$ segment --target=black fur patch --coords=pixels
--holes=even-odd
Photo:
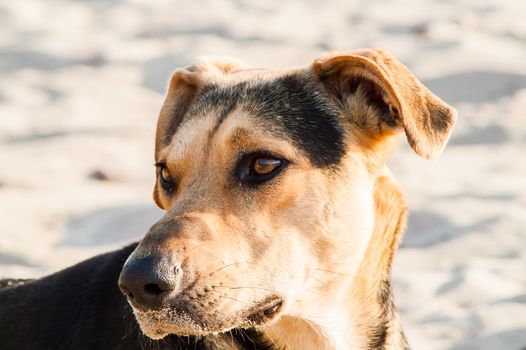
[[[32,279],[2,279],[4,280],[0,280],[0,289],[9,287],[13,287],[24,284],[28,282],[32,281]]]
[[[248,330],[237,329],[223,334],[200,337],[191,337],[172,335],[157,341],[149,339],[142,334],[130,306],[118,288],[117,282],[122,266],[137,244],[133,244],[122,249],[95,257],[41,279],[25,282],[19,285],[20,280],[0,280],[0,309],[0,349],[5,350],[27,350],[40,349],[75,350],[107,349],[136,350],[216,349],[221,339],[227,340],[233,349],[269,350],[274,348],[265,336],[254,329]]]
[[[188,115],[197,117],[213,110],[219,111],[219,115],[215,129],[222,123],[235,108],[240,107],[246,112],[249,118],[256,118],[278,135],[291,141],[306,154],[314,165],[322,168],[338,163],[344,154],[344,130],[337,112],[326,97],[321,93],[318,86],[306,78],[288,75],[271,81],[248,81],[225,87],[210,85],[203,89]]]
[[[256,350],[273,350],[277,349],[274,343],[267,338],[264,334],[254,329],[235,329],[229,332],[232,336],[235,342],[239,349]],[[228,332],[225,336],[229,336]]]
[[[393,310],[392,291],[389,278],[382,281],[377,297],[381,312],[377,319],[374,327],[370,330],[368,335],[369,343],[367,349],[374,350],[380,350],[385,348],[389,327],[389,321],[393,316]]]

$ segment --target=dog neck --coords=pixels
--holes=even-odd
[[[362,261],[346,295],[343,305],[337,305],[333,311],[328,310],[328,314],[334,314],[334,319],[331,325],[318,325],[297,317],[285,316],[263,331],[272,340],[278,349],[387,349],[391,350],[408,349],[397,311],[392,300],[391,279],[391,267],[394,254],[397,248],[404,229],[407,213],[406,204],[401,191],[396,183],[386,176],[379,176],[374,186],[375,220],[373,232]]]
[[[391,268],[394,254],[402,237],[405,226],[407,214],[406,203],[400,188],[393,180],[386,176],[380,176],[377,180],[374,188],[375,216],[374,230],[363,260],[358,270],[351,287],[350,294],[352,322],[359,337],[360,349],[409,349],[402,329],[398,313],[393,301],[391,285]]]

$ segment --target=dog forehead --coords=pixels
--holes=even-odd
[[[238,121],[240,115],[244,117],[243,124],[256,124],[277,137],[285,139],[301,150],[315,166],[323,168],[339,162],[344,153],[344,141],[345,129],[336,108],[324,93],[319,85],[306,76],[298,74],[288,74],[270,78],[262,78],[256,74],[254,78],[223,82],[219,81],[207,84],[201,88],[174,134],[171,144],[180,144],[183,139],[189,140],[189,136],[207,132],[209,140],[227,119],[235,114]]]

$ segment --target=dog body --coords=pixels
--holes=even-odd
[[[142,331],[155,340],[171,334],[205,335],[224,332],[234,328],[255,328],[262,332],[280,349],[401,349],[407,346],[391,297],[390,278],[391,262],[405,224],[406,206],[398,186],[390,178],[385,164],[397,134],[404,132],[412,148],[422,157],[431,158],[439,154],[444,147],[456,118],[454,111],[430,92],[399,62],[384,50],[362,50],[319,59],[306,68],[281,71],[248,68],[228,61],[202,61],[174,73],[159,117],[156,141],[157,181],[153,198],[166,213],[149,231],[127,261],[120,276],[119,285],[131,304]]]

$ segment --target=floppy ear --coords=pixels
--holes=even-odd
[[[159,162],[159,155],[163,149],[171,143],[172,139],[189,108],[204,83],[201,73],[203,68],[195,64],[184,68],[178,68],[172,75],[168,85],[165,99],[158,118],[155,141],[155,161]],[[159,181],[158,176],[154,187],[153,196],[155,203],[162,209],[166,209],[163,205],[159,192]]]
[[[178,127],[192,102],[196,96],[199,89],[202,85],[202,80],[198,71],[196,71],[194,65],[189,67],[177,69],[172,75],[167,89],[166,96],[157,121],[156,140],[155,150],[156,160],[158,154],[165,146],[169,145]]]
[[[446,144],[456,120],[456,111],[431,92],[401,63],[388,52],[380,49],[366,49],[314,61],[311,68],[315,78],[322,82],[327,89],[337,100],[344,110],[345,114],[353,123],[366,132],[372,135],[384,135],[400,129],[404,130],[409,144],[418,155],[428,159],[436,158],[442,151]]]

